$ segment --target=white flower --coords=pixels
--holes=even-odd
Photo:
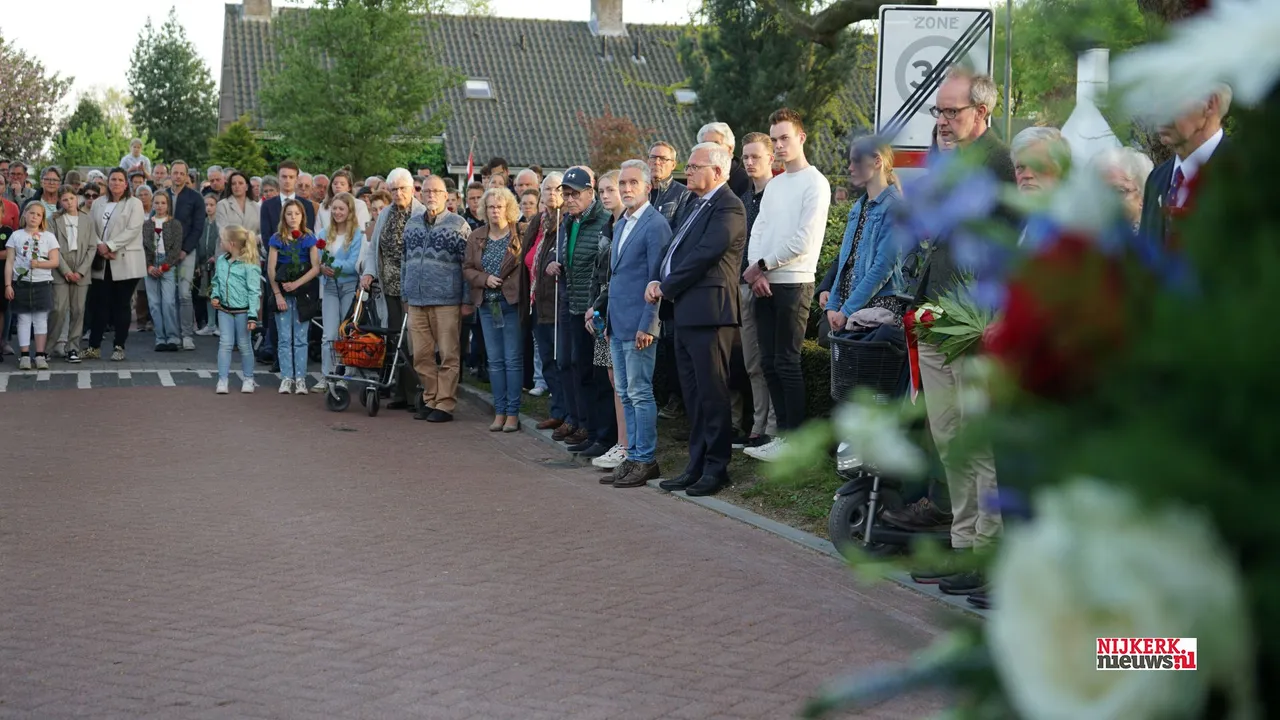
[[[1203,102],[1220,82],[1231,84],[1235,99],[1246,105],[1255,105],[1265,98],[1280,76],[1280,1],[1246,2],[1240,0],[1215,0],[1210,9],[1178,24],[1168,41],[1141,47],[1117,59],[1112,68],[1112,80],[1126,91],[1125,103],[1131,112],[1160,121],[1168,121],[1196,102]]]
[[[1223,690],[1231,705],[1231,720],[1257,717],[1253,680],[1255,676],[1248,617],[1237,569],[1210,525],[1199,515],[1179,510],[1146,510],[1124,492],[1094,480],[1081,480],[1038,497],[1035,520],[1027,526],[1010,528],[991,575],[992,593],[999,603],[985,630],[1002,681],[1020,715],[1027,720],[1136,720],[1201,717],[1210,685]],[[1197,672],[1109,672],[1096,670],[1096,637],[1197,637]]]
[[[900,478],[912,478],[921,476],[927,467],[927,460],[921,449],[904,434],[899,413],[889,407],[852,402],[844,405],[836,412],[835,425],[838,439],[848,444],[850,452],[860,460],[890,476]]]
[[[936,320],[944,315],[944,311],[939,305],[924,303],[915,311],[915,318],[916,323],[924,323],[924,314],[928,312],[932,313],[933,320]]]

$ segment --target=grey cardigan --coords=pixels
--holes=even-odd
[[[162,230],[162,235],[165,252],[165,262],[172,267],[177,267],[179,254],[182,250],[183,238],[183,229],[181,223],[171,217],[165,220]],[[156,266],[156,247],[154,227],[154,218],[149,217],[143,222],[142,231],[143,247],[148,268]]]
[[[360,257],[357,263],[357,272],[361,275],[370,275],[377,279],[381,282],[379,266],[380,249],[379,242],[385,223],[390,214],[391,206],[387,206],[378,214],[372,235],[365,238]],[[387,316],[386,304],[383,293],[379,293],[375,302],[375,306],[380,317],[385,323]],[[426,213],[426,206],[415,197],[411,202],[410,217],[415,217]]]

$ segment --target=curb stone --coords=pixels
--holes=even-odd
[[[828,556],[844,564],[846,560],[829,540],[771,519],[742,507],[714,497],[689,497],[683,492],[668,493],[678,499],[689,502]],[[943,605],[949,610],[958,611],[970,616],[984,619],[989,616],[989,612],[970,606],[963,596],[944,595],[935,585],[924,585],[914,582],[906,571],[893,571],[885,574],[886,579]],[[562,444],[553,440],[550,432],[537,429],[537,420],[521,415],[521,425],[525,431],[554,447],[584,466],[576,455],[565,450]],[[459,382],[459,389],[492,409],[493,403],[487,392]],[[662,493],[658,486],[662,478],[648,481],[648,486]]]

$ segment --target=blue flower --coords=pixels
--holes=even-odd
[[[985,493],[979,500],[986,512],[999,512],[1003,519],[1015,519],[1029,522],[1033,517],[1031,506],[1025,494],[1016,488],[999,487],[995,493]]]

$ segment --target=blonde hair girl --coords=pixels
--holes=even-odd
[[[243,381],[241,393],[254,393],[254,357],[251,344],[251,334],[256,328],[262,293],[262,273],[259,261],[257,239],[253,233],[241,226],[230,226],[221,230],[221,254],[216,258],[214,276],[210,290],[210,300],[220,333],[218,357],[218,379],[215,393],[228,394],[230,365],[233,346],[238,348],[241,356]]]
[[[17,314],[20,351],[19,368],[25,370],[32,369],[32,359],[29,355],[33,329],[35,336],[35,361],[37,369],[48,369],[46,349],[48,315],[52,307],[53,293],[52,289],[53,271],[59,264],[59,245],[54,234],[48,231],[46,209],[41,202],[31,201],[22,214],[24,226],[10,235],[6,244],[4,281],[6,298],[10,303],[10,311]]]

